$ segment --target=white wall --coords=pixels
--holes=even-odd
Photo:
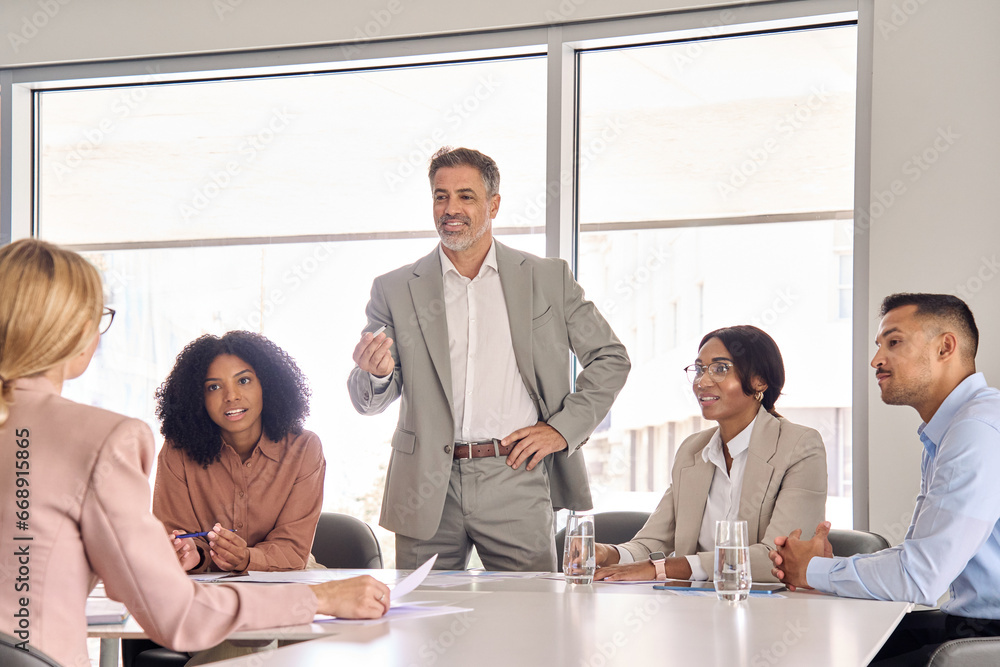
[[[599,18],[633,16],[676,9],[755,4],[763,0],[736,3],[725,0],[522,0],[511,2],[470,0],[3,0],[0,9],[3,43],[0,47],[0,67],[47,63],[322,44],[360,39],[401,37],[552,24]]]
[[[882,297],[896,291],[947,292],[967,299],[982,334],[978,365],[992,384],[1000,383],[1000,350],[997,345],[1000,328],[1000,263],[1000,196],[998,160],[1000,145],[1000,44],[995,31],[1000,22],[1000,4],[992,0],[875,0],[871,142],[872,220],[871,230],[869,338],[861,342],[871,357],[877,322],[874,316]],[[870,529],[888,536],[893,543],[902,539],[918,488],[921,445],[914,431],[921,421],[913,409],[882,405],[874,382],[869,378]]]

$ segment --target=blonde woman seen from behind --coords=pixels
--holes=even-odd
[[[37,240],[21,240],[0,249],[0,468],[11,473],[0,477],[0,610],[0,630],[68,665],[87,664],[85,600],[98,578],[103,579],[109,597],[123,602],[154,641],[177,650],[197,650],[216,644],[235,631],[309,622],[317,612],[356,618],[378,618],[388,609],[389,590],[370,576],[315,586],[293,585],[254,587],[234,585],[199,585],[189,580],[180,566],[162,524],[151,515],[148,476],[155,455],[152,434],[144,423],[101,409],[75,403],[60,396],[63,383],[85,372],[105,327],[110,325],[114,312],[104,308],[100,276],[81,256]]]

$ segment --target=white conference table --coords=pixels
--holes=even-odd
[[[842,599],[811,592],[781,592],[782,597],[762,596],[734,605],[706,596],[681,595],[654,590],[650,584],[624,585],[600,583],[576,587],[554,579],[434,574],[405,601],[466,608],[472,611],[445,615],[355,624],[321,623],[237,633],[235,639],[315,640],[282,647],[267,656],[267,667],[294,667],[340,663],[395,666],[430,665],[483,665],[603,667],[614,665],[644,665],[650,661],[734,667],[768,667],[772,665],[866,666],[910,607],[909,603]],[[90,627],[90,637],[102,637],[102,665],[117,663],[117,638],[145,636],[132,618],[126,624]],[[230,666],[260,667],[261,653],[214,664]],[[435,588],[435,576],[461,576],[461,585]],[[385,581],[396,581],[397,571],[366,571]],[[344,576],[344,571],[329,571],[331,578]],[[315,576],[316,570],[301,574]]]

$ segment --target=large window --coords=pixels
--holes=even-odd
[[[307,428],[321,436],[328,464],[324,508],[356,515],[376,526],[397,407],[375,418],[356,414],[345,391],[353,350],[365,322],[364,309],[373,277],[427,255],[436,245],[427,170],[428,157],[442,145],[470,145],[494,156],[502,167],[503,203],[498,228],[504,243],[544,255],[544,212],[535,203],[544,192],[544,59],[524,58],[352,73],[50,92],[41,95],[40,232],[44,239],[81,248],[102,271],[110,304],[119,311],[114,325],[104,337],[91,371],[66,388],[72,398],[146,419],[157,434],[153,396],[183,346],[201,334],[246,329],[263,333],[293,355],[309,379],[313,393]],[[391,564],[392,534],[378,534]]]
[[[674,454],[684,437],[705,427],[682,368],[694,360],[701,336],[716,327],[751,323],[769,332],[783,351],[787,382],[776,407],[783,416],[821,431],[827,447],[829,475],[828,517],[840,526],[851,526],[851,397],[850,276],[852,237],[856,32],[852,26],[589,52],[580,56],[579,211],[580,229],[579,278],[630,351],[634,369],[602,432],[587,446],[598,507],[651,509],[668,484]]]
[[[755,323],[774,335],[784,355],[789,380],[778,406],[783,415],[821,430],[829,450],[829,516],[840,526],[851,526],[851,332],[855,26],[814,29],[739,28],[741,36],[719,37],[725,30],[694,28],[683,41],[649,44],[653,24],[664,34],[682,19],[668,15],[635,23],[632,33],[600,36],[602,48],[565,55],[546,30],[512,32],[507,48],[495,34],[463,38],[466,49],[413,56],[426,42],[404,42],[390,64],[371,57],[381,46],[370,44],[363,67],[301,64],[275,76],[221,64],[229,79],[194,70],[189,77],[165,74],[154,64],[122,85],[74,87],[61,80],[36,94],[35,234],[86,253],[102,271],[117,321],[103,340],[92,371],[65,388],[72,398],[143,418],[158,433],[152,396],[183,346],[201,334],[243,329],[262,332],[294,356],[312,383],[312,412],[306,426],[320,435],[328,462],[324,509],[354,514],[376,527],[396,408],[376,417],[360,417],[350,405],[345,383],[373,277],[419,258],[436,247],[425,166],[440,145],[467,145],[493,156],[500,166],[502,203],[494,229],[504,242],[540,255],[563,247],[585,288],[627,346],[634,365],[627,386],[585,450],[598,509],[651,508],[667,486],[674,453],[685,436],[704,427],[680,368],[691,362],[703,332],[733,323]],[[564,27],[566,44],[587,44],[586,30],[619,30],[629,22]],[[376,528],[391,567],[393,536]],[[505,53],[470,53],[488,40]],[[772,2],[747,11],[777,12]]]

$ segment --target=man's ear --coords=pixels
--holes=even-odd
[[[959,354],[959,347],[957,338],[954,333],[946,331],[938,336],[936,348],[937,358],[941,361],[949,361]]]

